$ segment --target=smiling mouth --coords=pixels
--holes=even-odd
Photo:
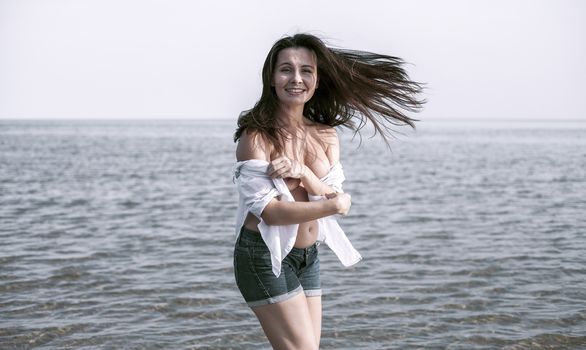
[[[290,89],[286,89],[284,90],[291,94],[300,94],[306,91],[304,90],[306,89],[296,88],[288,88]]]

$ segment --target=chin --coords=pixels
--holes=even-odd
[[[282,103],[292,105],[304,105],[309,99],[304,98],[306,97],[292,97],[288,96],[284,98],[279,98],[279,101]]]

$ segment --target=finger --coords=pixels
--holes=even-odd
[[[276,164],[269,173],[269,176],[273,177],[273,178],[278,176],[280,174],[287,170],[287,169],[286,165],[282,164]]]
[[[277,158],[276,158],[271,161],[270,160],[270,164],[274,165],[282,163],[286,158],[287,157],[279,157]]]
[[[272,160],[269,164],[269,165],[267,169],[267,173],[269,173],[269,174],[275,171],[279,166],[281,162],[280,158],[279,158]]]
[[[273,160],[273,162],[275,165],[280,164],[286,163],[290,160],[286,157],[278,157]]]
[[[281,177],[285,177],[285,175],[290,169],[284,164],[276,164],[278,165],[274,166],[271,172],[269,172],[269,176],[270,176],[273,178]]]
[[[280,170],[279,172],[279,170],[275,170],[270,173],[269,172],[269,176],[272,178],[276,178],[279,177]]]
[[[267,171],[270,174],[282,167],[282,160],[281,158],[277,158],[270,162]]]
[[[293,162],[292,161],[292,160],[286,157],[281,157],[279,160],[279,164],[284,167],[292,167]]]
[[[279,169],[278,173],[280,177],[286,178],[289,177],[293,177],[293,174],[290,167],[284,166],[283,168]]]

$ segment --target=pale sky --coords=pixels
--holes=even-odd
[[[586,0],[505,0],[477,1],[455,0],[270,1],[120,0],[0,0],[0,118],[180,118],[235,119],[241,111],[253,107],[261,92],[260,72],[267,53],[273,43],[285,34],[308,32],[322,36],[333,46],[370,51],[398,56],[410,63],[406,68],[415,80],[426,83],[428,104],[420,119],[517,119],[586,120]]]

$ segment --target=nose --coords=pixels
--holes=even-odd
[[[301,83],[302,82],[301,73],[299,70],[295,70],[294,72],[293,79],[292,77],[293,82],[297,83]]]

